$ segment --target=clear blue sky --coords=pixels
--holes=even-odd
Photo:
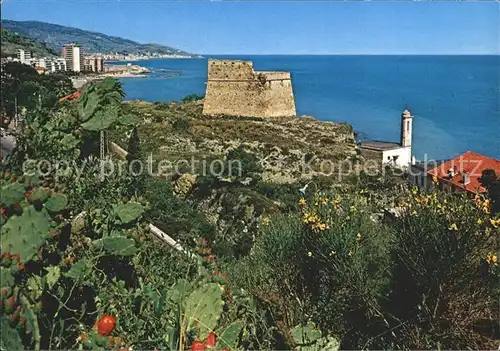
[[[16,20],[37,20],[102,32],[142,42],[155,42],[202,54],[499,54],[500,2],[439,2],[433,1],[419,2],[403,1],[370,2],[284,1],[238,1],[232,2],[217,0],[198,1],[188,0],[176,2],[165,0],[49,0],[3,0],[2,18]]]

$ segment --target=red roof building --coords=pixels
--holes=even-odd
[[[81,91],[76,91],[74,93],[59,99],[59,102],[63,102],[67,100],[77,100],[81,95]]]
[[[467,152],[443,163],[437,167],[432,169],[427,172],[430,177],[438,180],[439,186],[443,189],[447,189],[458,192],[468,192],[471,194],[482,193],[487,190],[481,184],[479,180],[482,176],[482,172],[486,170],[494,170],[498,177],[500,174],[500,160],[488,157],[468,150]]]

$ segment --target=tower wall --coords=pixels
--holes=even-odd
[[[254,72],[252,62],[248,61],[216,60],[208,60],[208,78],[203,111],[204,115],[221,115],[267,117],[292,116],[296,115],[295,105],[291,80],[290,72]]]
[[[412,131],[413,127],[412,125],[413,121],[413,117],[410,112],[406,109],[405,110],[402,114],[401,119],[401,145],[405,147],[411,146],[412,142]]]

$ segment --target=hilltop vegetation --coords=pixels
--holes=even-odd
[[[320,159],[345,160],[357,155],[349,125],[330,124],[308,119],[203,118],[198,100],[171,105],[122,102],[124,94],[118,81],[107,79],[86,86],[79,97],[49,106],[35,106],[26,116],[24,133],[19,138],[17,147],[0,171],[2,256],[1,267],[1,347],[5,349],[194,350],[291,350],[390,349],[495,349],[500,339],[497,316],[500,293],[499,251],[500,217],[488,198],[478,197],[474,202],[460,195],[411,188],[389,171],[384,177],[355,172],[344,179],[282,175],[292,170],[292,161],[269,167],[259,161],[268,148],[278,147],[280,154],[318,154]],[[150,155],[172,161],[191,156],[221,159],[222,164],[239,159],[242,168],[226,176],[195,174],[189,168],[179,168],[180,174],[157,176],[134,171]],[[111,156],[100,162],[98,158],[101,130],[129,151],[123,162]],[[183,246],[184,253],[160,242],[147,228],[152,221]],[[389,205],[402,209],[397,217],[378,216]],[[490,181],[498,182],[497,176],[490,174]],[[312,179],[310,187],[301,187]]]
[[[30,38],[39,42],[43,43],[53,50],[59,52],[64,44],[71,43],[78,43],[84,48],[85,52],[92,53],[97,53],[145,54],[148,53],[171,54],[191,56],[192,54],[171,47],[155,44],[142,44],[134,41],[90,31],[48,23],[36,21],[22,21],[2,20],[2,28]]]
[[[21,35],[12,32],[8,30],[2,29],[1,32],[1,53],[2,57],[10,56],[11,57],[15,57],[17,53],[17,49],[22,49],[26,51],[32,51],[36,57],[46,57],[57,56],[57,52],[44,44],[37,41]]]

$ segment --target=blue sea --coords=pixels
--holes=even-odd
[[[325,121],[341,121],[351,123],[361,138],[394,141],[399,141],[401,112],[407,105],[414,116],[413,153],[417,159],[447,159],[469,150],[500,159],[500,56],[269,56],[209,56],[215,58],[227,58],[253,61],[255,70],[282,70],[291,72],[298,115],[310,115]],[[137,62],[153,71],[149,78],[122,78],[127,99],[169,102],[193,93],[205,95],[207,71],[207,58],[197,59],[161,59]],[[180,74],[169,78],[164,78],[173,74]]]

